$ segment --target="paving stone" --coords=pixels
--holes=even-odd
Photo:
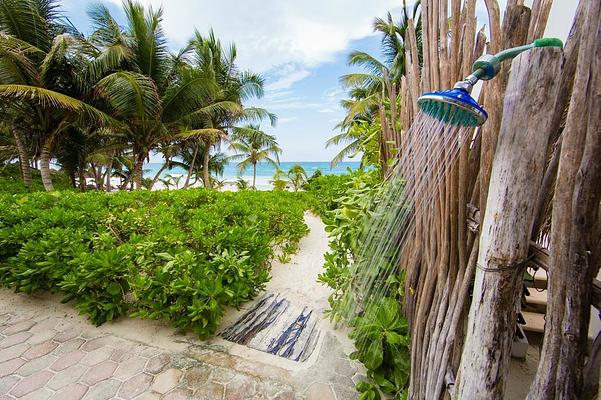
[[[128,359],[133,357],[137,357],[136,355],[124,348],[117,348],[112,351],[110,358],[110,360],[117,362],[120,362],[128,360]]]
[[[52,378],[54,374],[49,371],[41,371],[39,372],[24,378],[8,393],[17,397],[22,397],[41,388]]]
[[[255,380],[248,376],[242,375],[237,375],[226,385],[225,392],[225,399],[230,400],[243,400],[254,395],[255,393]]]
[[[72,352],[61,355],[50,367],[53,371],[61,371],[71,366],[76,364],[86,355],[82,350],[77,350]]]
[[[152,358],[161,354],[161,350],[151,347],[145,346],[139,350],[139,355],[140,355],[147,358]]]
[[[159,400],[160,398],[161,397],[157,394],[150,392],[146,392],[137,397],[136,400]]]
[[[53,400],[81,400],[88,390],[87,386],[78,383],[74,383],[64,387],[55,393],[51,398]]]
[[[335,371],[338,374],[345,376],[351,377],[357,372],[357,368],[351,364],[349,359],[336,358],[336,359],[332,361],[331,371]]]
[[[68,353],[79,349],[85,342],[85,340],[80,338],[74,338],[60,344],[55,350],[54,353],[58,355]]]
[[[54,340],[61,343],[62,343],[66,342],[79,336],[80,332],[78,330],[74,329],[66,329],[68,330],[60,331],[54,335]]]
[[[0,351],[0,362],[2,362],[7,361],[20,356],[27,350],[28,350],[30,346],[26,343],[20,343],[22,344],[15,345]]]
[[[214,367],[212,370],[211,379],[212,380],[218,383],[225,384],[229,382],[234,378],[235,374],[234,372],[228,369],[218,367]]]
[[[78,364],[72,366],[57,373],[48,383],[48,387],[54,390],[58,390],[63,387],[72,383],[77,382],[80,378],[86,371],[85,367]]]
[[[359,394],[352,385],[346,385],[332,384],[331,386],[335,394],[336,400],[353,400],[357,398]]]
[[[210,382],[205,385],[197,389],[194,394],[194,398],[202,400],[216,400],[223,399],[225,391],[225,387],[221,384],[213,382]]]
[[[0,393],[8,393],[15,385],[21,378],[17,376],[13,375],[10,375],[3,378],[0,378]]]
[[[34,333],[32,337],[28,339],[28,343],[32,345],[39,344],[43,342],[47,341],[51,339],[55,336],[55,332],[51,330],[48,330],[44,331],[38,331]]]
[[[25,352],[22,355],[23,358],[29,360],[43,356],[53,351],[58,345],[58,344],[50,340],[36,345],[35,345],[30,348]]]
[[[46,400],[50,398],[52,396],[53,392],[45,388],[41,388],[33,392],[29,393],[29,394],[19,398],[19,400]]]
[[[182,371],[178,369],[170,368],[157,375],[151,388],[154,391],[161,394],[165,394],[177,386],[180,380],[182,375]]]
[[[81,349],[87,352],[91,352],[102,347],[107,345],[109,341],[108,337],[104,336],[105,337],[97,337],[88,341],[84,344],[81,347]]]
[[[122,380],[125,380],[143,371],[145,365],[147,361],[146,359],[138,356],[134,356],[120,363],[117,369],[114,374],[115,377]]]
[[[291,386],[283,384],[279,382],[271,380],[262,379],[257,382],[256,391],[258,394],[262,394],[268,398],[273,398],[278,396],[276,395],[284,393],[292,392],[294,398],[294,394]]]
[[[0,363],[0,377],[4,377],[12,374],[24,364],[26,363],[26,361],[20,358],[15,358],[10,360]]]
[[[25,331],[8,336],[6,336],[0,343],[0,348],[7,348],[24,342],[28,340],[33,334],[29,332]]]
[[[115,379],[108,379],[98,383],[89,389],[84,399],[97,400],[105,400],[114,398],[121,385],[121,382]]]
[[[102,347],[88,353],[82,360],[82,363],[86,365],[91,366],[98,364],[104,361],[108,360],[113,350],[107,347]]]
[[[35,358],[29,361],[21,367],[19,369],[16,373],[22,376],[28,376],[34,373],[45,369],[55,361],[57,357],[51,354],[46,355],[38,358]]]
[[[184,400],[188,399],[192,396],[192,392],[190,390],[184,389],[174,389],[168,393],[164,396],[163,396],[162,400]]]
[[[153,379],[151,375],[145,373],[141,373],[124,382],[121,387],[118,393],[119,397],[126,399],[131,399],[137,396],[142,393],[148,389]]]
[[[295,395],[293,391],[289,390],[278,393],[273,398],[272,396],[272,400],[293,400],[295,399]]]
[[[326,384],[318,382],[315,382],[309,386],[306,392],[305,396],[307,400],[336,400],[333,392],[330,386]]]
[[[200,366],[196,366],[189,369],[185,372],[184,379],[189,387],[194,389],[208,382],[209,377],[211,373],[211,369],[204,365]]]
[[[357,373],[351,378],[355,385],[359,383],[360,382],[367,381],[367,377],[363,374]]]
[[[9,336],[20,332],[29,330],[29,329],[35,325],[35,322],[30,320],[24,320],[17,322],[10,325],[2,331],[3,334]]]
[[[3,324],[9,321],[11,317],[11,314],[7,313],[3,313],[5,314],[0,315],[0,324]]]
[[[108,360],[91,367],[82,378],[83,382],[91,386],[112,376],[113,373],[117,367],[117,363]]]
[[[53,331],[57,324],[57,320],[53,317],[49,317],[41,321],[38,321],[34,326],[29,329],[30,332],[35,333],[40,332]]]
[[[166,365],[171,362],[171,358],[168,353],[163,353],[150,358],[145,368],[145,371],[154,374],[158,373],[163,370]]]

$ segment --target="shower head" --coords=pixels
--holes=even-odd
[[[426,93],[419,98],[417,102],[420,109],[425,113],[436,119],[451,125],[456,125],[468,127],[473,127],[482,125],[486,120],[488,116],[484,109],[472,98],[466,89],[455,87],[454,89],[441,91],[437,91]]]
[[[429,92],[422,95],[417,101],[419,108],[425,113],[432,117],[448,124],[469,127],[474,127],[482,125],[488,117],[484,109],[471,97],[470,93],[473,86],[478,80],[490,80],[499,72],[502,61],[510,59],[527,50],[538,47],[563,47],[561,40],[553,38],[535,39],[531,44],[504,50],[494,55],[485,54],[473,63],[472,72],[465,80],[456,83],[453,89],[449,90]]]

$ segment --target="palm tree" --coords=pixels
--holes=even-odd
[[[274,190],[285,190],[288,184],[287,176],[285,172],[279,168],[276,168],[276,170],[274,174],[271,182],[272,182]]]
[[[49,165],[53,146],[57,138],[69,128],[86,120],[95,123],[115,123],[111,118],[90,104],[93,83],[92,74],[87,73],[93,69],[92,60],[99,55],[60,15],[55,0],[0,0],[0,62],[3,67],[0,72],[0,96],[6,99],[6,104],[15,116],[11,122],[15,129],[26,126],[28,139],[37,142],[41,176],[46,191],[53,189]]]
[[[116,53],[120,69],[101,79],[96,86],[97,94],[104,102],[113,115],[127,122],[126,136],[131,145],[135,159],[135,164],[133,177],[139,188],[143,177],[142,166],[151,151],[158,148],[161,143],[168,141],[178,134],[212,135],[221,133],[210,127],[204,126],[198,129],[198,122],[210,118],[215,112],[230,112],[239,108],[229,103],[214,104],[211,100],[219,90],[214,81],[184,61],[185,51],[174,56],[168,53],[165,38],[161,27],[162,17],[162,9],[154,10],[150,8],[146,11],[143,6],[131,0],[126,0],[124,6],[127,23],[123,32],[106,7],[98,4],[92,14],[97,27],[92,37],[93,43],[111,54]]]
[[[186,188],[196,183],[198,179],[204,175],[204,163],[198,162],[199,155],[205,152],[204,146],[207,144],[202,140],[193,139],[180,142],[175,148],[174,153],[177,158],[171,161],[172,167],[179,167],[188,171],[183,188]],[[221,152],[210,153],[210,158],[208,164],[208,171],[211,182],[215,181],[217,176],[223,175],[224,168],[228,158],[225,154]],[[194,182],[190,182],[193,174],[195,178]]]
[[[334,157],[330,163],[332,168],[343,160],[348,157],[352,158],[361,153],[361,158],[360,167],[371,165],[378,165],[379,155],[379,138],[381,134],[381,128],[378,124],[374,124],[364,120],[356,120],[344,131],[328,139],[326,143],[326,147],[343,144],[344,146]]]
[[[288,174],[289,179],[292,185],[295,192],[296,192],[308,181],[308,176],[306,172],[302,166],[298,164],[295,164],[289,169]]]
[[[279,166],[279,155],[283,152],[277,143],[275,136],[269,135],[259,129],[258,125],[249,124],[243,127],[237,127],[233,128],[233,135],[230,142],[230,149],[237,153],[231,156],[229,160],[236,161],[240,161],[237,165],[241,174],[245,172],[248,167],[252,166],[253,172],[252,188],[256,190],[256,171],[257,163],[262,162],[266,162],[277,167]]]
[[[211,112],[200,116],[194,122],[201,133],[200,138],[203,142],[203,181],[206,187],[210,187],[210,181],[208,164],[211,150],[219,145],[222,140],[227,138],[228,131],[241,121],[260,121],[265,118],[269,118],[273,126],[276,120],[274,115],[259,107],[251,107],[245,108],[243,104],[249,99],[262,97],[264,92],[264,80],[260,75],[247,71],[240,71],[236,65],[237,51],[236,46],[232,44],[226,49],[211,30],[205,38],[196,30],[194,38],[190,41],[187,51],[191,55],[195,69],[208,78],[217,86],[218,90],[212,94],[210,101]]]
[[[381,101],[385,87],[384,82],[385,78],[396,84],[400,83],[401,77],[405,75],[405,37],[409,18],[416,20],[416,32],[421,32],[420,0],[416,1],[411,12],[405,0],[404,0],[400,18],[396,23],[392,15],[389,11],[385,19],[376,18],[373,24],[374,30],[382,35],[381,43],[384,61],[370,54],[362,51],[354,51],[350,53],[347,63],[351,66],[360,66],[365,71],[346,74],[339,78],[343,86],[349,89],[350,98],[342,101],[342,106],[347,110],[347,115],[339,126],[343,128],[348,128],[356,117],[374,119]],[[418,50],[421,50],[421,36],[417,36]]]

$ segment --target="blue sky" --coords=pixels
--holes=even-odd
[[[397,11],[401,0],[222,0],[218,1],[196,0],[140,0],[145,6],[164,7],[164,28],[170,48],[175,51],[184,45],[197,28],[202,34],[213,28],[221,41],[237,43],[239,67],[262,73],[266,79],[266,95],[262,100],[252,102],[278,114],[279,122],[275,128],[263,124],[264,131],[275,134],[284,151],[282,161],[329,161],[337,152],[337,147],[325,148],[325,141],[335,133],[334,127],[344,116],[339,104],[345,94],[338,81],[340,75],[353,71],[345,64],[348,52],[357,49],[380,56],[379,37],[373,35],[371,24],[376,16],[383,17],[388,10]],[[576,0],[556,0],[552,10],[547,35],[563,38],[567,35]],[[64,0],[60,3],[65,14],[77,28],[87,35],[91,30],[87,10],[98,0]],[[118,20],[122,22],[121,0],[101,0]],[[484,15],[483,1],[478,1],[479,15]],[[156,156],[150,161],[161,161]],[[500,1],[503,9],[505,1]]]

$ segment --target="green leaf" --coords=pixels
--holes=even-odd
[[[393,344],[402,344],[403,342],[403,338],[398,333],[391,331],[386,331],[385,334],[388,343]]]
[[[121,293],[122,292],[122,288],[120,284],[116,282],[111,282],[107,287],[106,289],[108,293],[114,296],[115,296]]]
[[[365,354],[365,365],[368,369],[373,370],[377,368],[382,364],[383,360],[383,347],[382,340],[373,340],[366,349]]]

